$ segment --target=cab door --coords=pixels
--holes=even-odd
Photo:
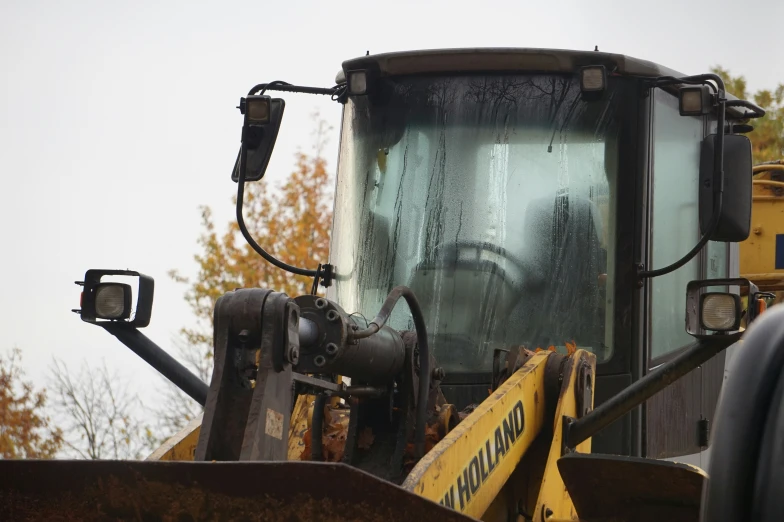
[[[666,266],[680,258],[694,246],[700,238],[698,204],[700,146],[704,136],[716,126],[708,117],[680,116],[677,96],[656,88],[652,96],[652,116],[649,177],[649,204],[648,266],[655,268]],[[725,356],[723,352],[648,400],[643,409],[642,428],[642,444],[645,456],[660,459],[690,460],[697,465],[703,465],[702,455],[707,446],[711,421],[723,379]],[[686,286],[693,279],[729,277],[729,244],[711,242],[691,261],[672,273],[648,280],[646,284],[646,348],[643,359],[645,374],[681,353],[680,348],[694,340],[685,332],[684,323]]]

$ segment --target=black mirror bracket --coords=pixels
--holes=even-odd
[[[269,100],[266,118],[258,128],[256,133],[252,131],[246,98],[242,98],[238,107],[245,118],[241,139],[241,145],[233,176],[237,184],[236,218],[240,230],[247,243],[266,261],[278,268],[293,274],[314,278],[311,293],[315,294],[319,283],[325,287],[331,286],[335,267],[329,263],[319,264],[315,270],[298,267],[286,263],[276,258],[261,247],[250,234],[245,223],[243,214],[244,188],[246,181],[255,181],[262,178],[279,129],[284,105],[282,100]],[[321,88],[298,86],[281,81],[275,81],[265,84],[255,85],[248,93],[248,97],[260,98],[268,90],[324,95],[330,95],[332,99],[341,103],[345,101],[346,86],[342,85],[329,88]],[[262,160],[260,174],[249,180],[247,178],[248,152],[258,148],[260,140],[265,139],[265,130],[271,135],[266,137],[270,142]],[[270,128],[264,128],[269,122]]]

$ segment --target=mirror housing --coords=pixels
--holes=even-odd
[[[238,154],[232,173],[232,180],[238,183],[243,149],[246,148],[245,173],[245,182],[259,181],[263,178],[271,156],[282,121],[285,104],[283,99],[258,96],[250,96],[241,100],[240,109],[245,116],[242,134],[242,145]],[[248,108],[252,98],[267,98],[269,102],[269,110],[264,119],[251,119],[252,113]]]
[[[710,237],[711,241],[728,242],[742,242],[748,238],[750,230],[752,195],[752,154],[751,143],[748,137],[735,134],[724,135],[724,182],[721,215],[717,227]],[[721,135],[711,134],[704,139],[701,146],[700,169],[699,208],[701,233],[705,234],[713,216],[714,210],[714,184],[720,181],[715,180],[714,161],[717,139],[721,139]]]

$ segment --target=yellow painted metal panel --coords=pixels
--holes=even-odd
[[[754,168],[756,174],[753,182],[752,199],[751,231],[748,239],[740,244],[740,274],[756,284],[760,289],[769,291],[784,290],[784,255],[781,251],[784,240],[784,183],[771,178],[775,169],[784,170],[784,165],[761,165]]]
[[[564,368],[563,382],[554,419],[552,440],[534,515],[534,520],[540,521],[555,519],[577,520],[577,515],[556,463],[562,455],[563,428],[564,417],[579,418],[577,402],[577,382],[581,365],[590,365],[590,382],[595,383],[595,369],[596,359],[594,354],[583,350],[578,350],[569,359]],[[591,453],[591,438],[576,446],[575,451],[581,453]],[[593,408],[593,384],[591,384],[590,399],[591,408]]]
[[[536,354],[419,461],[404,482],[403,488],[474,517],[480,517],[498,494],[542,428],[545,412],[544,380],[545,366],[550,353]]]
[[[202,416],[200,415],[194,419],[179,432],[167,440],[145,460],[179,461],[193,461],[196,447],[198,441],[202,420]]]

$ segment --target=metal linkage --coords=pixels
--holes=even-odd
[[[577,420],[571,419],[565,425],[565,446],[572,449],[630,411],[672,383],[704,363],[720,352],[736,342],[740,337],[740,333],[728,335],[715,335],[689,344],[681,354],[631,385],[589,413]]]

